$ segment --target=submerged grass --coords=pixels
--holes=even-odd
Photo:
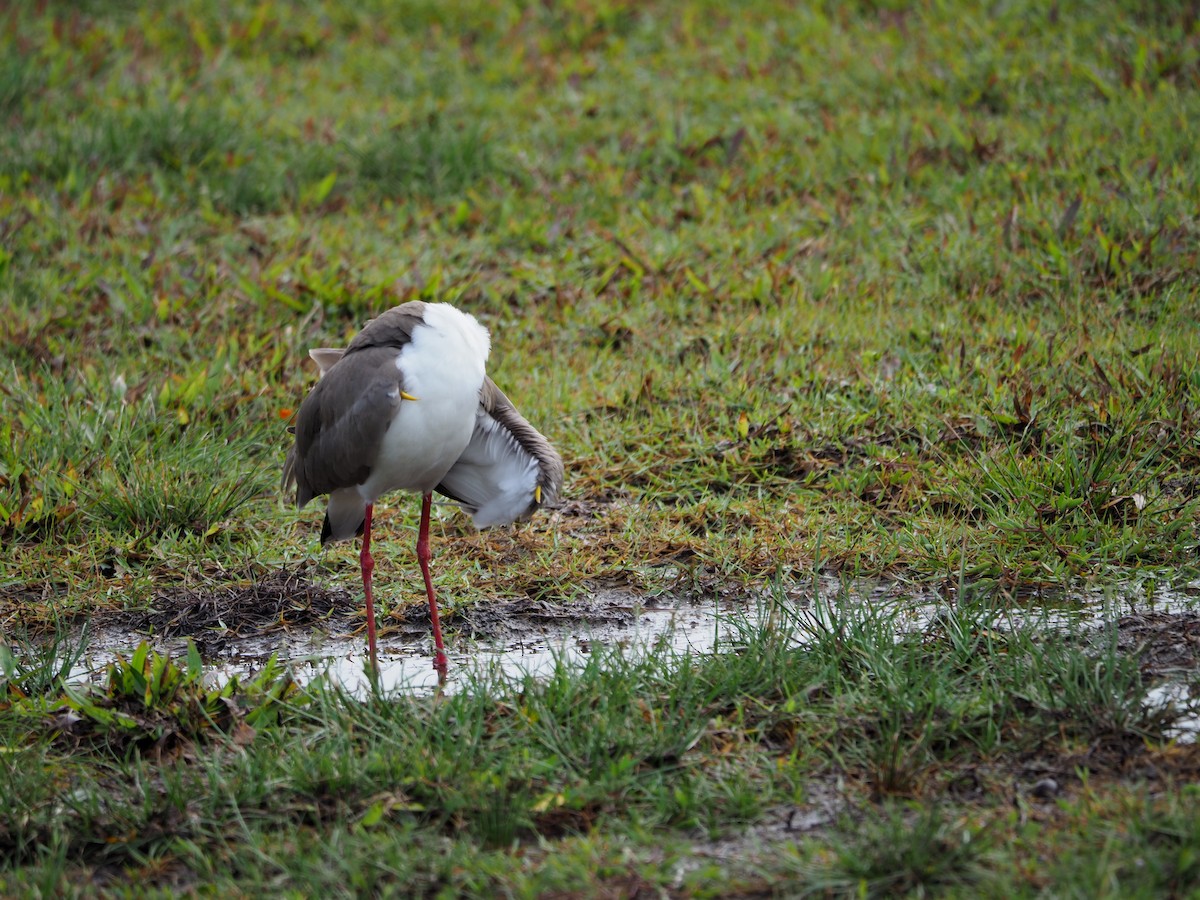
[[[1165,743],[1133,662],[1113,642],[1089,651],[1015,628],[966,596],[1022,607],[1075,584],[1180,583],[1195,578],[1200,471],[1199,191],[1200,43],[1193,4],[1045,4],[711,3],[300,3],[184,0],[170,5],[19,3],[0,22],[0,612],[5,630],[3,739],[10,808],[1,893],[136,889],[535,894],[579,890],[690,894],[1184,892],[1195,873],[1178,786],[1194,771],[1193,751]],[[203,731],[160,753],[97,758],[27,703],[54,701],[74,652],[63,628],[115,608],[147,608],[164,589],[221,592],[235,572],[277,572],[314,552],[316,519],[267,500],[288,440],[284,427],[312,379],[306,348],[342,345],[370,314],[411,298],[454,301],[494,332],[489,372],[569,461],[563,507],[517,530],[475,535],[458,515],[441,518],[436,578],[453,611],[498,597],[552,603],[593,587],[682,596],[803,595],[814,571],[953,589],[961,608],[917,640],[883,617],[818,619],[804,649],[752,632],[742,654],[638,663],[599,653],[585,670],[513,689],[484,681],[442,704],[396,697],[357,703],[331,689],[285,698],[286,716],[238,739]],[[825,831],[734,867],[710,846],[840,782],[848,786]],[[1026,803],[1025,780],[1041,765],[1077,789],[1057,805]],[[412,526],[413,503],[379,508],[381,528]],[[407,560],[379,549],[377,578],[398,580]]]

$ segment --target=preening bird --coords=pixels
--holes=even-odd
[[[448,304],[414,301],[392,308],[369,322],[344,349],[309,350],[322,375],[301,405],[295,421],[295,441],[286,458],[283,475],[284,490],[294,481],[300,509],[319,494],[330,496],[321,532],[322,544],[362,536],[360,559],[366,606],[369,650],[373,669],[378,672],[370,545],[373,506],[382,495],[400,489],[423,495],[416,554],[425,583],[435,648],[434,667],[444,676],[447,664],[430,568],[429,525],[433,490],[458,502],[480,529],[521,520],[557,498],[564,474],[563,460],[546,438],[530,425],[484,371],[491,343],[488,331],[471,316]]]

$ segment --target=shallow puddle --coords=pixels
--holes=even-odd
[[[560,663],[568,667],[582,667],[595,647],[618,645],[633,656],[657,652],[706,653],[720,648],[738,635],[738,621],[745,621],[746,610],[721,613],[713,603],[679,608],[645,608],[633,614],[629,622],[620,624],[605,623],[550,629],[539,635],[528,635],[500,641],[450,637],[446,645],[450,664],[444,689],[452,693],[479,677],[498,675],[506,680],[549,676]],[[437,676],[432,664],[431,641],[423,641],[424,647],[411,647],[380,653],[380,686],[385,690],[430,691],[437,687]],[[313,672],[325,671],[339,684],[355,692],[369,689],[365,654],[357,650],[339,658],[313,661]]]
[[[445,636],[449,668],[443,691],[455,692],[481,678],[497,674],[507,680],[547,676],[560,664],[581,667],[595,647],[619,646],[632,656],[651,653],[698,654],[731,647],[743,629],[761,618],[757,608],[747,604],[706,602],[677,606],[622,606],[620,616],[606,615],[604,621],[580,622],[521,629],[519,634],[479,638],[450,632]],[[271,635],[240,639],[213,668],[215,678],[248,675],[263,665],[273,652],[288,662],[296,679],[302,683],[323,676],[359,696],[370,690],[364,634],[345,637],[294,637]],[[403,640],[382,636],[379,642],[380,686],[384,691],[431,692],[439,685],[432,663],[432,641],[427,637]],[[72,673],[78,681],[97,676],[118,653],[128,656],[145,635],[103,629],[93,636],[87,658]],[[186,654],[186,641],[151,642],[178,658]]]
[[[571,603],[499,602],[452,615],[446,635],[449,669],[444,691],[460,691],[481,679],[514,681],[547,676],[559,665],[582,667],[595,648],[618,646],[632,657],[653,653],[700,654],[731,649],[746,629],[768,625],[789,630],[789,638],[801,643],[810,635],[805,625],[837,616],[838,610],[866,607],[895,615],[896,634],[931,632],[954,607],[954,592],[921,591],[896,583],[843,583],[827,577],[802,589],[755,600],[687,601],[658,598],[658,603],[626,593],[601,591]],[[1030,627],[1047,632],[1096,629],[1116,621],[1121,652],[1138,653],[1147,676],[1160,682],[1149,692],[1148,707],[1172,705],[1178,710],[1197,710],[1189,683],[1194,676],[1200,642],[1199,583],[1173,591],[1156,590],[1148,600],[1142,588],[1026,599],[994,608],[979,624],[1003,630]],[[220,627],[189,625],[174,631],[157,624],[150,627],[160,636],[148,639],[142,628],[103,626],[92,634],[87,659],[73,673],[81,680],[96,677],[117,653],[128,656],[142,640],[150,639],[158,650],[183,658],[188,634],[194,636],[216,679],[253,674],[274,653],[289,664],[295,678],[303,683],[322,676],[361,697],[370,690],[362,619],[325,618],[271,626],[269,631],[228,621],[232,610],[224,606]],[[427,693],[439,686],[423,607],[381,619],[380,686],[386,692]],[[1200,738],[1200,714],[1179,719],[1173,737],[1190,743]],[[246,604],[259,604],[265,585],[257,584]],[[332,603],[329,608],[354,609],[349,597]]]

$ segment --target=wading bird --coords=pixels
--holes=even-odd
[[[295,481],[297,506],[302,508],[317,495],[330,495],[321,532],[322,544],[362,536],[360,563],[366,606],[369,651],[373,671],[378,672],[370,545],[373,505],[381,495],[398,489],[419,492],[423,498],[416,553],[425,583],[435,649],[434,666],[443,677],[447,666],[430,568],[429,525],[433,490],[458,502],[479,528],[507,524],[526,517],[557,498],[564,472],[562,459],[545,437],[528,423],[484,371],[490,345],[489,333],[475,318],[448,304],[415,301],[396,306],[367,323],[345,349],[316,349],[309,351],[322,376],[301,405],[294,425],[295,441],[284,464],[283,489]]]

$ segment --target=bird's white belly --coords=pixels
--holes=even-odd
[[[427,399],[403,402],[384,439],[379,459],[367,481],[358,488],[366,502],[374,502],[380,495],[395,490],[429,491],[438,484],[469,443],[472,429],[470,422],[464,423],[430,412]]]
[[[383,440],[380,453],[369,477],[358,489],[366,502],[372,503],[385,492],[402,489],[423,492],[432,490],[463,453],[471,440],[480,399],[488,342],[487,333],[473,318],[440,303],[427,305],[425,323],[414,330],[411,342],[402,349],[395,363],[403,375],[403,390],[418,399],[402,401]]]

